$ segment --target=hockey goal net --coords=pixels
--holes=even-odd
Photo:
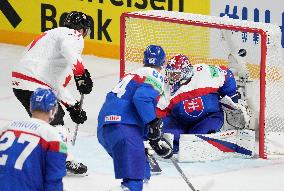
[[[213,65],[221,65],[228,66],[229,60],[229,55],[233,55],[240,64],[244,64],[248,74],[248,81],[245,85],[246,87],[245,96],[253,112],[253,119],[250,126],[258,132],[256,135],[259,139],[259,156],[264,159],[273,154],[284,154],[283,138],[284,130],[284,100],[283,61],[281,58],[281,52],[280,41],[281,35],[279,27],[269,24],[259,23],[216,17],[177,12],[163,11],[144,11],[140,12],[124,13],[121,17],[121,29],[120,74],[122,77],[125,73],[141,66],[143,58],[143,51],[148,45],[153,44],[162,46],[166,52],[167,59],[176,54],[184,54],[188,56],[192,64],[203,63]],[[238,56],[239,49],[244,49],[247,51],[246,55]],[[239,71],[235,71],[236,79]]]

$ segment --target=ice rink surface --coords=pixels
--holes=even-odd
[[[83,108],[87,111],[88,121],[79,127],[79,131],[77,141],[75,147],[70,146],[69,150],[73,152],[76,160],[82,162],[88,166],[89,171],[88,176],[81,177],[75,176],[67,176],[64,180],[65,187],[67,191],[107,191],[111,188],[118,186],[120,181],[114,179],[112,160],[98,143],[96,136],[97,116],[106,94],[118,81],[119,71],[119,60],[108,59],[91,56],[83,56],[84,61],[91,74],[94,81],[94,85],[93,92],[85,97]],[[189,178],[191,182],[197,189],[213,191],[284,191],[284,158],[267,160],[257,159],[239,159],[235,158],[218,161],[197,163],[185,163],[179,164]],[[24,50],[24,47],[4,44],[0,44],[0,61],[1,65],[0,86],[0,128],[11,120],[27,118],[28,116],[23,107],[14,96],[11,87],[11,69],[14,63],[18,62]],[[144,185],[144,191],[191,191],[170,162],[160,161],[159,162],[163,170],[162,174],[152,176],[150,182]],[[67,128],[74,129],[75,125],[71,120],[67,114],[65,118]],[[70,89],[75,89],[75,84],[71,83]],[[79,99],[79,93],[74,95]]]

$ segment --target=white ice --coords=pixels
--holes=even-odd
[[[88,167],[90,175],[83,177],[68,176],[63,180],[67,191],[81,191],[86,190],[103,191],[107,191],[111,188],[119,186],[120,181],[114,179],[112,160],[98,143],[96,136],[97,116],[106,94],[118,81],[119,67],[119,60],[108,59],[91,56],[84,56],[83,58],[94,80],[94,87],[93,92],[89,95],[85,96],[84,107],[88,116],[88,121],[84,124],[79,126],[79,132],[77,141],[75,147],[70,147],[74,154],[77,161],[85,163]],[[284,191],[284,159],[263,160],[257,158],[255,159],[230,159],[212,162],[194,163],[184,163],[180,165],[185,172],[192,184],[197,188],[205,188],[208,184],[210,191]],[[0,44],[0,62],[1,66],[0,85],[0,127],[14,119],[25,118],[29,117],[23,107],[14,96],[11,87],[11,71],[12,65],[18,61],[25,47],[4,44]],[[144,191],[189,191],[190,189],[170,162],[159,162],[163,170],[162,174],[153,176],[149,183],[144,185]],[[66,114],[66,125],[72,129],[75,125]],[[73,82],[70,88],[75,88]],[[78,99],[80,95],[75,95]]]

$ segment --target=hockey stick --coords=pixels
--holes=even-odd
[[[200,191],[196,189],[195,189],[193,185],[192,184],[184,173],[183,171],[178,164],[176,160],[177,159],[174,159],[173,157],[170,159],[173,164],[182,177],[185,181],[192,191]]]
[[[170,159],[173,164],[184,180],[190,188],[192,191],[200,191],[196,189],[194,187],[187,177],[184,173],[183,171],[178,164],[176,159],[173,157],[170,158]],[[165,137],[163,140],[164,141],[169,145],[171,145],[169,141],[169,139],[168,141]]]
[[[72,142],[73,147],[75,144],[78,131],[79,124],[76,124],[73,137]],[[79,105],[81,111],[83,103],[84,98],[84,94],[81,94],[80,103],[80,107]]]
[[[156,175],[161,174],[162,170],[159,165],[156,159],[153,155],[149,154],[148,150],[149,149],[145,148],[146,158],[147,156],[147,161],[149,162],[151,174],[154,175]]]

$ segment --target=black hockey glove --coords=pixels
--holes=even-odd
[[[157,154],[158,155],[163,158],[166,159],[170,159],[173,155],[173,150],[171,146],[168,141],[166,141],[163,137],[161,140],[157,141],[151,141],[150,139],[149,143],[153,149]]]
[[[77,90],[82,94],[88,94],[92,91],[93,83],[93,82],[91,78],[90,74],[87,69],[85,69],[85,73],[81,75],[74,75],[75,83],[76,81]]]
[[[147,124],[148,130],[148,139],[154,141],[158,141],[160,140],[162,135],[163,123],[162,119],[156,118]]]
[[[66,108],[69,113],[72,120],[74,122],[78,124],[83,124],[87,119],[86,112],[84,110],[80,109],[80,103],[78,102],[73,106],[67,106],[67,108]]]

